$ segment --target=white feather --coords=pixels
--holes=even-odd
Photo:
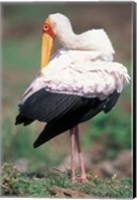
[[[103,54],[107,56],[107,55],[114,54],[115,52],[112,45],[110,40],[106,33],[103,29],[93,29],[80,34],[76,34],[74,33],[70,22],[68,18],[65,16],[59,13],[55,14],[53,14],[49,15],[49,18],[53,26],[54,32],[56,33],[58,41],[60,42],[62,46],[68,49],[77,50],[86,50],[99,51]]]
[[[44,75],[43,77],[37,77],[31,85],[26,92],[32,87],[34,89],[24,97],[23,96],[23,101],[35,92],[42,88],[44,88],[49,91],[57,93],[61,93],[72,94],[83,96],[91,98],[92,97],[97,97],[103,100],[115,90],[120,93],[125,85],[129,82],[130,78],[128,74],[127,70],[122,64],[115,62],[110,62],[99,59],[92,61],[91,57],[87,57],[86,61],[86,56],[79,59],[75,59],[75,51],[72,57],[72,52],[66,51],[59,51],[59,55],[56,55],[53,60],[49,62],[48,66],[45,67],[42,71]]]
[[[42,70],[43,76],[41,77],[37,77],[26,91],[23,96],[20,103],[22,103],[30,96],[37,91],[43,88],[51,92],[71,94],[78,95],[90,98],[97,97],[101,99],[104,99],[111,94],[116,89],[119,94],[125,85],[129,83],[130,78],[127,71],[126,67],[121,64],[117,62],[113,62],[113,56],[114,50],[110,41],[107,35],[104,30],[91,30],[79,35],[75,35],[72,30],[70,22],[66,17],[60,14],[54,14],[49,16],[50,20],[52,23],[55,32],[59,40],[62,44],[64,48],[58,50],[56,54],[52,58],[47,66]]]

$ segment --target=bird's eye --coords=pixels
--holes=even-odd
[[[43,28],[46,32],[49,28],[49,27],[46,23],[43,27]]]

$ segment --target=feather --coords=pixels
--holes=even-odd
[[[81,103],[79,103],[65,113],[64,114],[63,116],[59,116],[58,118],[54,118],[54,120],[49,121],[47,125],[46,125],[44,129],[40,134],[36,140],[34,144],[34,148],[36,148],[54,137],[75,126],[79,123],[83,122],[93,117],[102,111],[107,112],[109,112],[113,107],[116,103],[118,99],[119,95],[116,91],[106,99],[102,101],[97,98],[93,98],[93,99],[77,97]],[[59,94],[60,97],[63,98],[68,95],[61,96],[63,95]]]

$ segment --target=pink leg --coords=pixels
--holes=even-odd
[[[71,163],[72,177],[72,183],[75,183],[76,182],[75,169],[74,161],[75,147],[75,128],[71,128],[73,129],[70,129],[70,133],[71,145]]]
[[[75,129],[75,137],[78,151],[79,159],[81,170],[81,180],[83,183],[87,183],[88,181],[86,176],[86,172],[84,162],[83,155],[81,150],[80,139],[79,135],[78,126],[74,127]]]

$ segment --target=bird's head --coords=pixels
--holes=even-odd
[[[53,27],[52,23],[51,23],[49,18],[47,18],[44,23],[42,27],[43,34],[46,34],[50,36],[50,37],[54,39],[55,35],[53,28]]]
[[[50,56],[53,44],[53,39],[55,38],[55,34],[53,28],[53,27],[48,17],[44,22],[42,26],[42,43],[41,58],[41,69],[43,69],[48,63]]]
[[[59,13],[55,13],[57,14],[52,14],[48,16],[48,17],[44,22],[42,28],[42,35],[43,33],[42,40],[42,45],[41,62],[41,69],[43,69],[48,63],[50,56],[53,44],[53,41],[56,35],[59,36],[61,33],[63,29],[67,30],[69,21],[69,19],[65,16]]]

